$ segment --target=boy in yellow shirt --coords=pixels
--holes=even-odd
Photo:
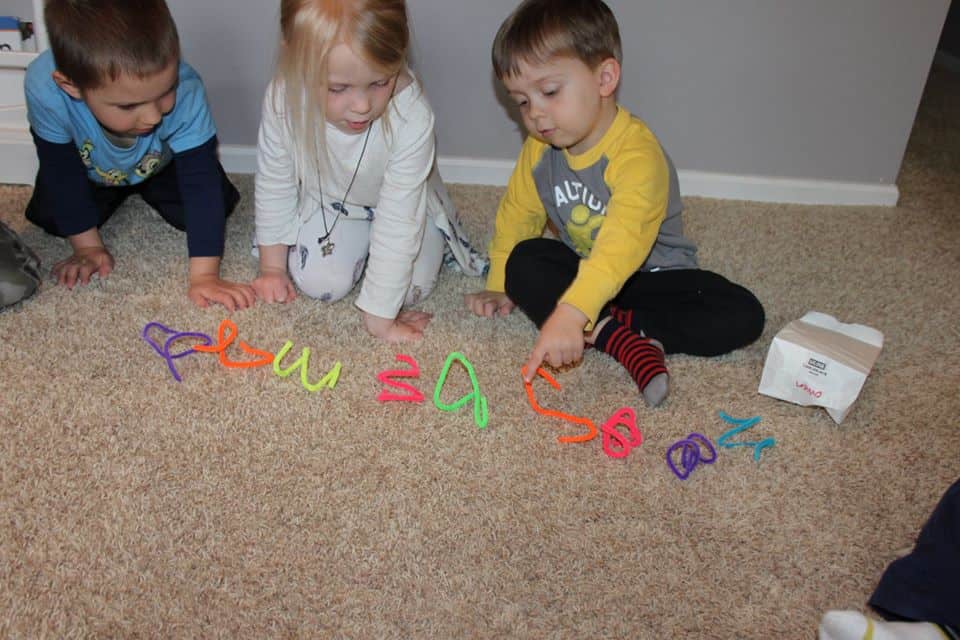
[[[466,295],[467,307],[480,316],[508,315],[516,305],[541,328],[525,367],[528,382],[544,361],[557,368],[580,360],[586,343],[612,356],[625,366],[651,407],[661,403],[669,391],[664,352],[714,356],[752,343],[762,332],[765,311],[752,293],[717,274],[698,268],[695,244],[683,235],[679,186],[675,168],[653,133],[616,101],[622,58],[618,25],[611,9],[601,0],[525,0],[502,25],[493,44],[493,69],[518,108],[529,133],[497,213],[495,232],[490,248],[490,269],[484,291]],[[549,218],[560,235],[558,240],[541,237]]]

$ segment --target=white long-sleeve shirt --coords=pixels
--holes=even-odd
[[[414,260],[420,249],[430,201],[428,182],[435,160],[434,114],[418,82],[415,80],[392,98],[385,117],[389,119],[389,132],[385,128],[383,116],[372,123],[366,148],[361,157],[366,134],[349,135],[326,122],[325,131],[328,160],[317,163],[328,167],[323,176],[299,175],[297,154],[286,119],[283,92],[274,80],[269,87],[264,98],[258,141],[257,168],[255,184],[256,240],[259,245],[296,244],[299,227],[320,209],[320,188],[325,203],[342,202],[356,168],[360,165],[345,204],[376,208],[376,215],[371,226],[369,255],[365,275],[356,304],[361,309],[376,316],[392,318],[399,312],[411,279]]]

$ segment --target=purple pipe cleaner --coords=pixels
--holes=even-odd
[[[694,432],[689,434],[686,438],[678,441],[669,447],[666,454],[666,462],[673,473],[681,480],[687,479],[698,464],[713,464],[717,457],[717,452],[707,437],[702,434]],[[682,469],[678,469],[675,463],[673,454],[677,449],[681,449],[680,462]],[[703,457],[701,450],[701,444],[712,454],[710,458]]]
[[[192,347],[179,353],[171,354],[170,349],[175,341],[185,338],[199,338],[206,347],[214,342],[209,335],[198,332],[179,332],[169,328],[158,322],[149,322],[141,332],[141,336],[154,350],[159,355],[164,358],[171,373],[177,382],[183,381],[175,366],[174,359],[179,358],[195,353]],[[163,333],[168,335],[162,348],[150,337],[149,333],[152,328],[158,329]]]

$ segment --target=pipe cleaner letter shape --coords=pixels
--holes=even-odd
[[[524,381],[525,390],[530,404],[534,411],[540,414],[587,426],[588,432],[577,436],[558,436],[558,443],[577,443],[591,441],[597,434],[597,429],[594,423],[587,418],[575,416],[554,410],[542,408],[537,402],[531,383]],[[536,374],[543,378],[556,389],[561,389],[560,384],[547,372],[542,367],[537,369]],[[526,366],[521,368],[521,374],[525,379],[526,373]]]
[[[409,384],[392,378],[417,378],[420,374],[420,370],[416,361],[410,356],[398,354],[395,360],[404,362],[410,365],[411,369],[399,369],[383,371],[377,377],[382,384],[410,392],[406,395],[393,393],[384,388],[377,397],[378,402],[385,403],[390,401],[411,402],[420,403],[424,402],[424,395],[417,389]]]
[[[212,346],[196,345],[192,348],[196,351],[207,353],[219,353],[219,360],[222,365],[229,368],[253,368],[271,364],[274,360],[274,355],[268,352],[253,348],[244,341],[240,341],[239,346],[246,354],[259,356],[259,359],[250,361],[233,361],[226,356],[226,349],[236,340],[238,333],[237,325],[231,319],[224,319],[221,323],[218,330],[218,344]]]
[[[753,456],[755,461],[759,462],[763,449],[775,446],[776,442],[775,438],[769,437],[763,439],[759,441],[730,442],[729,440],[734,436],[753,427],[761,421],[760,416],[754,416],[750,418],[738,419],[730,416],[724,412],[720,410],[719,417],[726,422],[735,426],[719,437],[717,443],[719,446],[727,448],[744,447],[754,447],[754,452]]]
[[[686,438],[678,441],[669,447],[666,453],[666,462],[671,471],[681,480],[686,480],[699,464],[713,464],[717,458],[716,450],[712,445],[707,437],[699,433],[694,432],[689,434]],[[681,453],[680,458],[681,468],[677,467],[674,461],[674,453],[679,449]],[[712,455],[708,458],[703,455],[701,445]]]
[[[640,446],[643,441],[643,437],[636,424],[636,415],[633,409],[629,407],[623,407],[613,414],[609,420],[601,426],[600,430],[603,434],[603,450],[611,458],[625,458],[633,448]],[[616,427],[625,426],[629,432],[629,439]]]
[[[273,370],[276,375],[282,378],[288,377],[292,373],[299,368],[301,385],[310,392],[315,392],[324,387],[332,389],[337,385],[342,366],[338,360],[332,369],[316,383],[311,384],[308,380],[308,376],[310,353],[309,347],[304,347],[298,359],[289,367],[281,370],[280,363],[293,346],[293,342],[288,340],[276,355],[273,361]]]
[[[165,359],[169,370],[177,382],[182,382],[182,378],[176,368],[174,360],[197,352],[192,346],[179,353],[171,353],[171,348],[176,341],[187,338],[193,338],[204,340],[203,346],[212,345],[212,338],[205,334],[197,332],[178,332],[158,322],[149,322],[142,330],[141,336],[159,355]],[[151,328],[156,328],[168,336],[162,347],[151,338],[150,333]]]
[[[474,419],[478,429],[486,429],[489,417],[487,398],[481,394],[478,380],[471,363],[459,352],[453,352],[448,355],[435,387],[433,398],[435,406],[441,411],[450,412],[456,411],[472,400],[474,404]],[[446,381],[449,370],[454,361],[459,361],[465,367],[472,384],[473,391],[449,405],[444,404],[440,398],[443,387]]]

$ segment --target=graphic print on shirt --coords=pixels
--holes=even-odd
[[[87,169],[91,169],[93,166],[91,156],[94,146],[91,140],[86,139],[78,149],[82,162]]]
[[[100,182],[108,186],[122,186],[131,184],[129,172],[119,168],[104,169],[95,164],[95,146],[90,139],[85,139],[83,143],[78,149],[81,160],[88,171],[96,175]],[[144,154],[133,167],[133,172],[140,181],[145,180],[158,172],[168,164],[173,156],[172,151],[165,142],[160,150],[151,150]]]
[[[162,152],[153,151],[146,154],[137,164],[133,172],[142,179],[146,179],[156,173],[161,166],[162,158]]]
[[[608,164],[607,158],[603,157],[591,166],[575,171],[569,165],[563,152],[557,149],[547,149],[534,169],[533,174],[538,193],[549,218],[561,233],[563,241],[583,257],[589,256],[598,232],[604,221],[610,196],[610,191],[603,177]]]
[[[571,209],[570,220],[567,224],[566,230],[573,242],[576,251],[582,255],[588,255],[593,246],[594,232],[600,228],[604,219],[603,215],[593,215],[587,206],[580,204]]]
[[[92,168],[100,178],[103,183],[109,186],[121,186],[127,184],[128,174],[118,169],[112,169],[105,171],[96,166]]]
[[[109,186],[120,186],[125,184],[129,175],[118,169],[114,169],[104,170],[94,164],[93,155],[96,147],[90,139],[85,139],[83,143],[78,149],[81,160],[86,168],[93,171],[100,179],[101,182]]]
[[[160,149],[154,148],[149,149],[138,161],[134,167],[134,173],[141,181],[147,179],[163,170],[171,161],[173,157],[173,151],[166,141],[160,141]]]

